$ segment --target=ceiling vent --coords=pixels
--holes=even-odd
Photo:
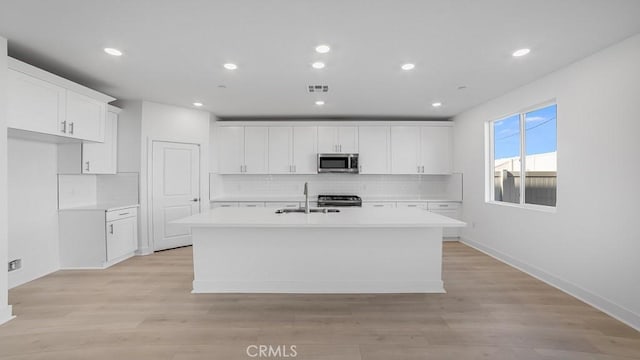
[[[311,93],[324,93],[328,92],[328,85],[309,85],[308,88],[308,92]]]

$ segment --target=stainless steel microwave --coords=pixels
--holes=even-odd
[[[330,153],[332,154],[318,154],[318,173],[359,173],[358,158],[358,154]]]

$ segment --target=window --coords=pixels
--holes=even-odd
[[[505,118],[489,122],[490,167],[489,176],[488,197],[492,202],[497,202],[526,205],[556,206],[557,180],[557,108],[554,104],[530,111],[512,115]]]

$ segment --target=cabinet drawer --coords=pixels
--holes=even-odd
[[[428,209],[431,210],[455,210],[459,208],[460,204],[456,202],[430,202],[428,205]]]
[[[107,211],[106,216],[106,221],[111,221],[133,217],[137,216],[137,210],[136,206],[131,208],[127,208],[118,210]]]
[[[395,208],[396,204],[393,202],[363,202],[363,207],[366,208]]]
[[[239,208],[240,207],[252,208],[265,207],[265,203],[263,202],[240,202],[239,204]]]
[[[283,208],[296,208],[300,207],[300,203],[298,202],[267,202],[266,201],[265,206],[269,208],[274,208],[278,209]]]
[[[428,205],[426,202],[397,202],[397,207],[400,208],[416,208],[427,209]]]
[[[213,202],[212,201],[211,206],[212,209],[217,208],[223,208],[238,207],[238,203],[236,202]]]

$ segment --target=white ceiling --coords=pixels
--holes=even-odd
[[[368,0],[232,0],[226,1],[198,0],[55,0],[0,0],[0,36],[8,38],[10,55],[121,99],[142,99],[184,106],[200,100],[206,109],[220,116],[391,117],[449,117],[527,83],[623,39],[640,32],[640,0],[433,0],[404,1]],[[307,84],[328,84],[330,92],[321,96],[307,93]],[[126,52],[121,58],[109,57],[101,50],[105,47],[114,47]],[[531,55],[514,59],[510,53],[522,47],[532,48]],[[330,44],[332,51],[324,55],[315,53],[314,46],[323,43]],[[417,66],[412,72],[401,71],[400,64],[413,61]],[[310,63],[321,59],[328,65],[322,70],[311,69]],[[239,69],[232,72],[221,67],[224,62],[237,62]],[[314,101],[321,98],[327,102],[323,107],[314,106]],[[437,109],[430,107],[435,100],[445,104]]]

